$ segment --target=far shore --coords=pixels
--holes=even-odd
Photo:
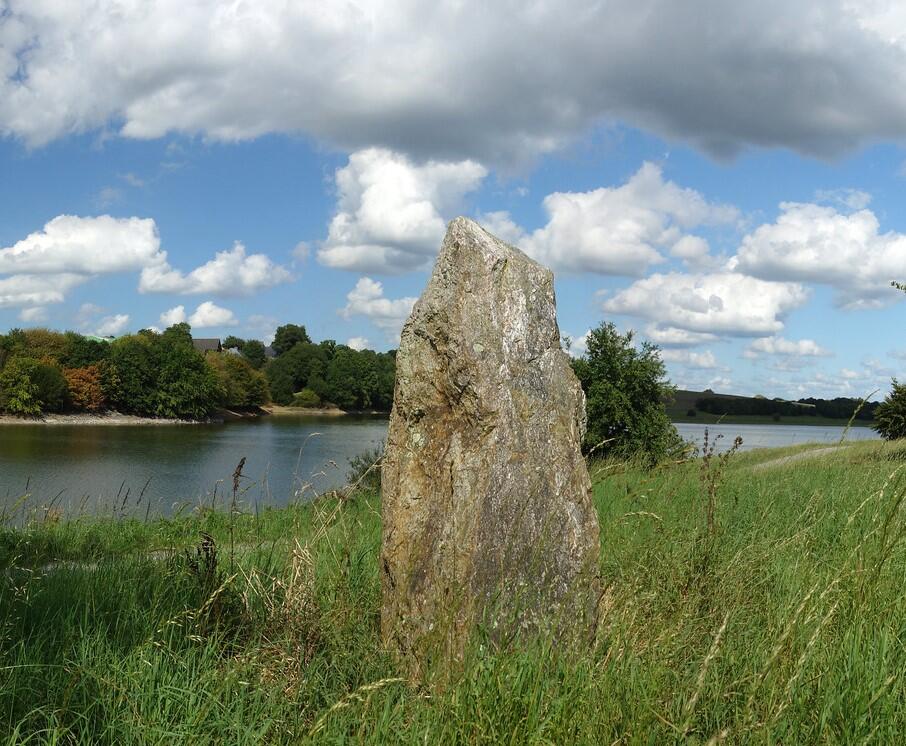
[[[177,425],[200,424],[196,421],[180,419],[154,418],[125,414],[117,412],[104,412],[102,413],[72,413],[66,414],[50,413],[34,417],[22,417],[14,415],[0,414],[0,425],[105,425],[109,426],[128,425]]]
[[[268,405],[264,408],[270,415],[281,416],[345,416],[349,415],[358,416],[389,416],[389,412],[385,412],[374,410],[345,410],[337,408],[311,408],[295,407],[276,405]]]
[[[176,419],[147,417],[122,413],[113,411],[93,413],[49,413],[34,417],[25,417],[7,414],[0,414],[0,425],[97,425],[102,426],[147,425],[156,426],[179,425],[220,424],[227,422],[271,416],[324,416],[367,415],[386,416],[390,413],[375,411],[351,411],[334,408],[304,408],[270,405],[249,411],[220,410],[208,419],[201,420]]]

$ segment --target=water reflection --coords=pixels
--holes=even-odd
[[[223,425],[100,426],[80,425],[26,425],[0,426],[0,506],[10,506],[27,494],[33,504],[46,504],[52,500],[67,511],[121,510],[170,514],[182,504],[222,504],[237,461],[245,456],[243,498],[246,503],[280,505],[344,484],[349,458],[377,446],[386,437],[386,418],[350,417],[273,417]]]

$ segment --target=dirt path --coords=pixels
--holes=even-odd
[[[753,470],[757,471],[779,466],[833,453],[842,450],[845,446],[837,445],[838,446],[825,447],[806,451],[782,457],[758,464],[753,467]]]

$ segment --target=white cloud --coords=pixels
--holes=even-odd
[[[851,210],[860,210],[865,208],[870,204],[872,197],[870,193],[860,190],[849,188],[841,189],[820,189],[816,191],[815,198],[816,202],[824,202],[838,205]]]
[[[19,318],[22,322],[29,323],[41,323],[46,321],[48,317],[47,309],[41,306],[25,307],[19,313]]]
[[[169,328],[169,327],[179,323],[184,323],[188,320],[184,305],[178,305],[162,313],[159,318],[159,322],[163,328]]]
[[[762,336],[779,332],[783,327],[783,317],[791,310],[803,304],[808,299],[808,293],[800,284],[792,283],[768,282],[732,272],[708,274],[655,274],[634,283],[602,304],[606,311],[645,318],[662,328],[666,327],[698,333],[743,336]]]
[[[69,273],[61,274],[19,274],[6,277],[0,276],[0,307],[20,307],[60,303],[64,301],[67,292],[87,280],[86,276]]]
[[[769,355],[793,357],[825,357],[833,355],[830,351],[823,348],[812,339],[790,340],[781,337],[775,336],[761,338],[752,342],[743,354],[747,358],[758,358],[764,355]]]
[[[347,346],[355,350],[359,350],[370,349],[371,345],[369,340],[366,337],[356,336],[348,339],[346,343]]]
[[[231,310],[215,305],[212,301],[207,301],[200,304],[192,315],[188,319],[189,324],[194,328],[203,328],[233,326],[237,325],[238,321]]]
[[[845,308],[875,307],[894,302],[903,296],[890,287],[890,281],[906,278],[906,235],[893,232],[880,233],[878,220],[872,211],[864,209],[849,213],[841,213],[831,207],[798,203],[781,203],[782,212],[775,223],[762,225],[744,238],[737,255],[731,262],[731,267],[762,279],[807,281],[829,285],[837,289],[837,304]]]
[[[39,231],[35,231],[11,246],[0,249],[0,306],[31,306],[62,302],[69,290],[99,275],[141,272],[139,287],[140,292],[207,293],[222,295],[244,295],[290,280],[291,274],[262,254],[247,255],[240,242],[230,250],[217,253],[214,259],[185,275],[168,265],[166,252],[162,250],[155,220],[135,217],[117,219],[107,215],[92,217],[61,215],[51,220]]]
[[[713,353],[709,350],[698,352],[682,349],[666,349],[661,351],[660,355],[665,362],[682,365],[690,368],[705,369],[726,369],[720,366]]]
[[[224,296],[247,295],[292,280],[292,275],[288,270],[276,264],[264,254],[247,254],[243,244],[237,241],[231,249],[215,253],[215,258],[186,274],[172,268],[166,261],[166,252],[162,252],[164,261],[142,270],[138,291],[144,293],[211,294]]]
[[[122,333],[129,324],[130,318],[129,314],[117,314],[102,318],[95,329],[94,334],[98,336],[116,336]]]
[[[661,168],[647,161],[624,185],[575,193],[556,192],[545,197],[543,204],[548,217],[548,223],[518,243],[527,253],[548,266],[569,271],[635,276],[641,276],[650,265],[665,261],[661,249],[671,248],[684,258],[701,261],[708,251],[707,243],[695,236],[684,235],[685,231],[700,225],[730,223],[739,219],[738,211],[732,206],[711,204],[697,192],[664,180]],[[501,222],[500,214],[496,212],[496,221]]]
[[[330,223],[328,236],[318,252],[318,260],[327,266],[358,271],[391,272],[405,271],[424,267],[437,252],[444,234],[447,220],[455,216],[464,196],[478,187],[488,172],[484,167],[471,160],[452,162],[434,161],[418,164],[403,155],[382,149],[371,148],[351,154],[347,165],[337,170],[335,178],[339,197],[337,211]]]
[[[587,340],[592,330],[586,330],[586,332],[579,336],[565,335],[570,339],[570,344],[566,351],[571,357],[575,358],[582,357],[587,351]]]
[[[0,274],[49,274],[72,273],[88,275],[135,271],[162,262],[165,256],[160,250],[160,241],[155,223],[152,219],[128,218],[115,218],[105,215],[87,218],[68,215],[61,215],[48,222],[41,231],[34,232],[10,247],[0,249]]]
[[[695,332],[670,326],[669,324],[649,324],[645,329],[645,336],[653,343],[663,347],[682,347],[693,346],[714,341],[718,339],[716,335],[708,333]]]
[[[224,3],[220,0],[127,0],[66,3],[53,0],[7,0],[0,30],[0,132],[39,144],[68,133],[110,127],[129,137],[152,138],[176,131],[229,141],[274,132],[300,132],[352,150],[376,143],[424,157],[518,159],[549,151],[599,123],[620,120],[725,156],[744,146],[785,147],[822,156],[878,139],[901,139],[906,132],[906,110],[901,95],[906,79],[902,14],[894,6],[863,0],[804,0],[798,3],[631,0],[557,2],[542,0],[518,7],[467,0],[451,3],[405,0],[346,3],[289,3],[284,0]]]
[[[347,295],[347,305],[338,312],[346,319],[356,315],[364,316],[385,332],[388,340],[393,344],[398,343],[401,330],[417,299],[413,297],[390,299],[384,297],[382,284],[367,277],[362,277]]]

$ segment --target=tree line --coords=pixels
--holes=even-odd
[[[874,413],[880,402],[864,402],[860,399],[841,397],[831,399],[807,398],[801,399],[796,402],[758,397],[747,398],[723,397],[704,397],[697,400],[695,404],[697,410],[717,415],[809,416],[822,417],[847,420],[855,415],[856,420],[869,421],[874,420]]]
[[[227,337],[223,352],[199,352],[194,346],[189,325],[182,323],[160,332],[147,329],[111,340],[92,338],[70,331],[62,333],[43,328],[13,329],[0,337],[0,412],[26,416],[65,412],[97,413],[111,410],[129,414],[164,418],[205,419],[219,409],[251,409],[271,402],[302,407],[335,406],[346,409],[390,411],[395,373],[395,352],[358,351],[330,340],[314,344],[302,325],[288,324],[278,328],[270,351],[261,341]]]

